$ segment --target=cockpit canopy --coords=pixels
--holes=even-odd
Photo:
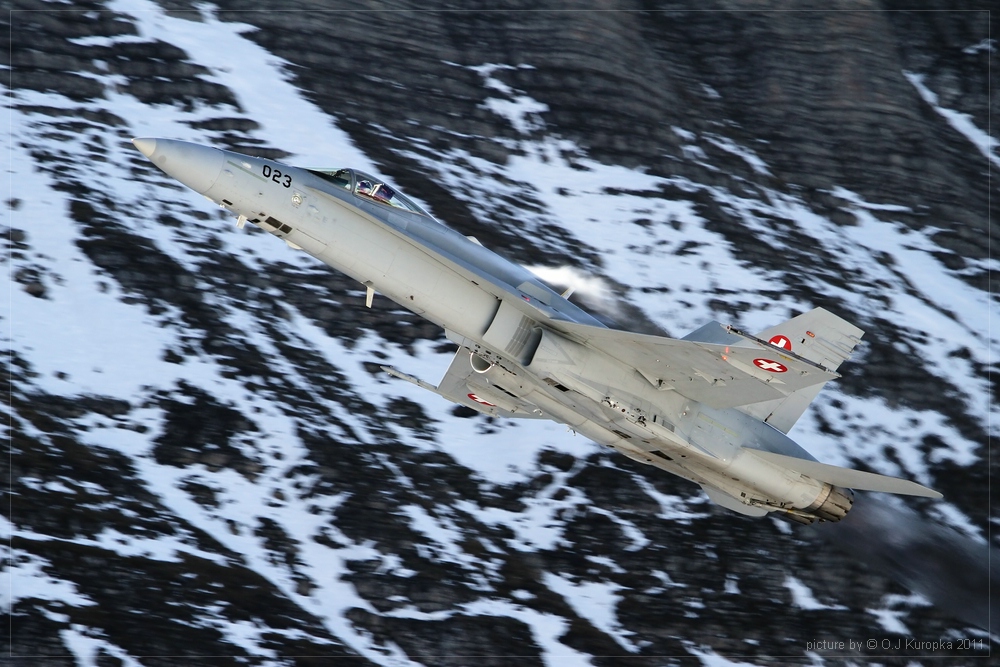
[[[404,196],[394,188],[377,178],[362,172],[351,169],[327,170],[311,168],[310,172],[337,186],[366,199],[422,215],[428,215],[425,211]]]

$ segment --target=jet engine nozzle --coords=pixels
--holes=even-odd
[[[834,522],[839,521],[844,518],[853,505],[854,499],[854,494],[852,490],[832,485],[826,483],[814,502],[802,511],[815,515],[822,520]]]

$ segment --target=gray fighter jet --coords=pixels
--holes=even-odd
[[[309,169],[180,141],[137,137],[132,143],[162,171],[238,216],[238,227],[250,222],[365,285],[368,307],[377,292],[443,328],[459,350],[437,387],[388,366],[386,372],[477,411],[502,418],[551,419],[621,453],[699,484],[715,503],[745,515],[762,516],[775,511],[802,523],[841,520],[851,508],[854,489],[940,498],[941,494],[914,482],[820,463],[786,434],[860,341],[863,331],[820,307],[754,335],[712,321],[679,340],[610,329],[522,268],[442,224],[384,180],[352,169]]]

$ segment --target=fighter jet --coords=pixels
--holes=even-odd
[[[383,179],[351,168],[311,169],[176,140],[136,138],[133,145],[165,173],[234,214],[241,229],[248,221],[357,281],[366,288],[368,307],[377,292],[439,326],[459,350],[437,386],[388,366],[386,373],[413,383],[448,400],[501,419],[551,419],[630,458],[695,482],[717,505],[757,518],[773,512],[800,523],[841,520],[853,506],[853,489],[940,498],[942,494],[911,481],[820,463],[786,434],[859,343],[864,331],[819,307],[754,335],[713,321],[678,339],[611,329],[519,266],[441,223]]]

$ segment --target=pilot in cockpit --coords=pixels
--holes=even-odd
[[[423,211],[400,195],[392,188],[384,183],[380,182],[369,176],[365,175],[363,178],[359,177],[356,182],[355,193],[369,198],[380,203],[421,214],[426,215]]]
[[[394,193],[386,184],[380,184],[372,194],[373,197],[377,200],[389,204],[393,204],[392,200]]]

